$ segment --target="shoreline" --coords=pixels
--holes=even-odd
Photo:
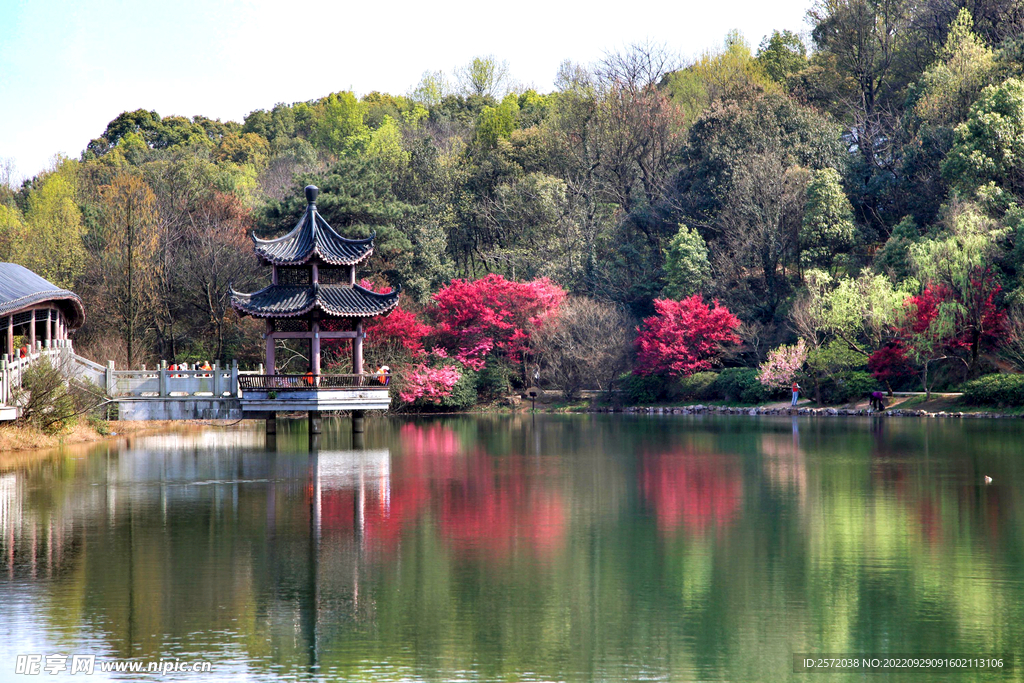
[[[200,420],[122,421],[118,420],[104,423],[109,426],[109,432],[104,434],[87,424],[78,424],[66,434],[49,435],[28,427],[11,424],[0,426],[0,471],[5,470],[12,460],[18,462],[50,455],[52,451],[78,447],[86,447],[104,442],[133,437],[145,434],[180,431],[206,426],[215,426],[218,421]]]
[[[717,414],[762,416],[809,416],[832,417],[840,416],[857,417],[909,417],[975,419],[1015,419],[1024,418],[1024,413],[1004,413],[983,410],[969,411],[930,411],[922,409],[902,408],[897,407],[875,412],[866,408],[830,407],[799,407],[795,408],[763,406],[728,406],[695,404],[686,406],[658,406],[600,407],[584,409],[580,412],[593,413],[649,414]]]

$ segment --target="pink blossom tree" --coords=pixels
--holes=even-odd
[[[783,389],[789,387],[807,359],[807,348],[804,340],[800,338],[795,345],[782,345],[769,352],[767,359],[759,368],[758,378],[762,385],[770,389]]]

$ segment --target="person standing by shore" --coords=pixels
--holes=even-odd
[[[792,397],[791,406],[795,407],[798,401],[800,388],[799,384],[795,380],[792,385]]]

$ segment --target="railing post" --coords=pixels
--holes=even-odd
[[[222,396],[221,385],[221,375],[219,362],[214,362],[213,367],[213,395],[218,398]]]
[[[232,359],[231,375],[229,392],[233,398],[239,395],[238,388],[238,364],[237,359]]]
[[[1,361],[0,359],[0,382],[3,382],[0,386],[0,403],[7,405],[9,401],[9,389],[8,370],[7,366],[8,362],[8,355],[4,353]]]
[[[108,360],[108,362],[105,374],[105,386],[108,396],[112,397],[115,395],[116,387],[115,364],[113,360]]]
[[[168,383],[167,361],[161,359],[159,371],[159,396],[164,397],[169,396]]]

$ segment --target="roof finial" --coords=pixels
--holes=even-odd
[[[305,188],[305,195],[309,204],[311,205],[315,203],[319,190],[315,185],[307,185]]]

